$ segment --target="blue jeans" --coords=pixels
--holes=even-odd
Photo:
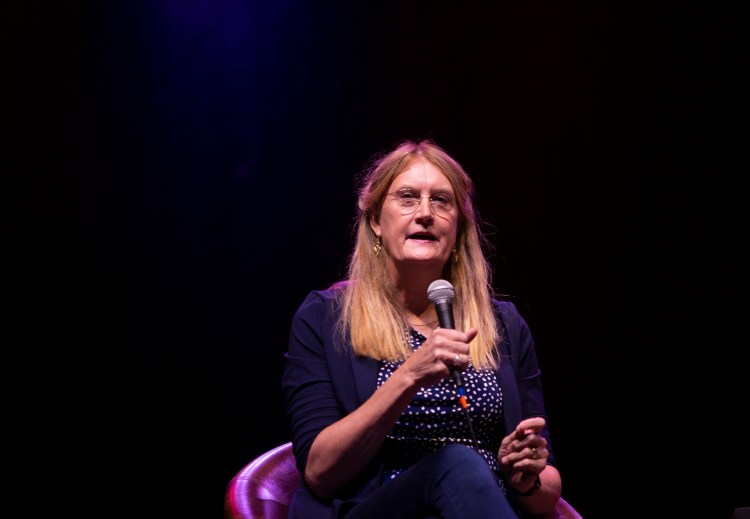
[[[466,445],[457,443],[447,445],[425,457],[374,492],[346,513],[346,519],[428,519],[434,518],[453,519],[519,519],[504,495],[495,475],[479,454]]]

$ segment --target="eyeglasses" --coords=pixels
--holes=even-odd
[[[412,214],[420,207],[422,199],[428,199],[431,212],[437,216],[444,217],[450,216],[455,206],[454,199],[449,195],[440,193],[429,196],[421,196],[410,189],[402,189],[398,191],[389,193],[388,196],[392,197],[399,205],[401,209],[401,213],[404,215]]]

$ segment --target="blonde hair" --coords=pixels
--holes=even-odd
[[[337,327],[342,339],[349,332],[354,354],[380,360],[399,360],[407,358],[412,352],[406,337],[408,325],[404,317],[403,304],[389,277],[383,254],[374,254],[377,238],[370,225],[370,221],[378,221],[384,198],[393,180],[415,160],[424,158],[442,172],[452,185],[460,212],[455,255],[443,268],[443,278],[451,282],[455,288],[456,329],[466,330],[475,325],[480,332],[471,344],[471,360],[476,369],[495,367],[500,337],[492,307],[491,269],[483,253],[487,243],[479,228],[479,220],[473,204],[474,190],[473,183],[460,164],[431,140],[409,141],[403,142],[392,151],[378,158],[360,180],[355,245],[349,261],[348,281],[333,286],[339,289],[338,296],[342,308]]]

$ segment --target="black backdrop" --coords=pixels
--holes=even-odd
[[[463,163],[478,185],[480,212],[489,225],[496,290],[513,298],[533,329],[542,368],[555,450],[562,464],[564,495],[586,517],[728,517],[734,507],[750,505],[746,446],[745,317],[746,303],[746,133],[747,61],[744,52],[747,8],[728,5],[618,6],[599,3],[497,2],[492,8],[449,2],[353,3],[193,1],[27,3],[9,10],[12,38],[6,212],[9,235],[9,324],[19,326],[8,352],[9,380],[16,374],[11,409],[20,413],[23,467],[52,486],[34,497],[54,510],[72,507],[80,513],[148,517],[220,517],[226,483],[251,458],[290,439],[280,393],[280,376],[291,315],[309,290],[325,287],[343,275],[351,239],[355,177],[372,155],[407,137],[432,137]]]

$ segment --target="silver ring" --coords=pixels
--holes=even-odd
[[[532,454],[532,458],[534,459],[538,459],[537,449],[534,446],[532,449],[531,447]]]
[[[454,365],[456,367],[460,366],[461,361],[460,356],[459,354],[455,354]]]

